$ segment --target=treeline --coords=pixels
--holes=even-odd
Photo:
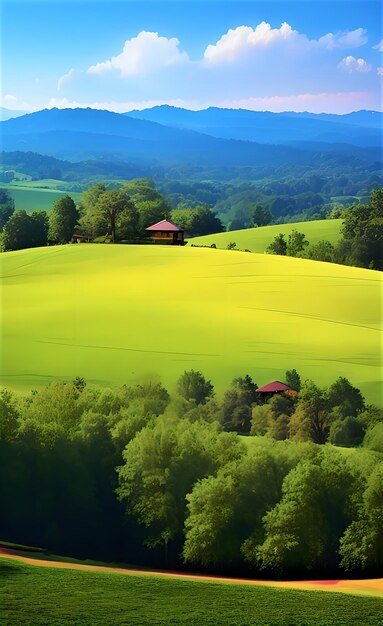
[[[282,255],[301,257],[315,260],[380,270],[383,270],[383,187],[372,191],[370,200],[368,204],[350,206],[342,212],[343,222],[341,231],[342,237],[339,242],[335,245],[328,241],[322,240],[310,245],[303,233],[293,230],[287,239],[282,233],[278,234],[266,249],[267,253]]]
[[[82,378],[56,383],[19,397],[4,389],[0,394],[0,495],[2,506],[0,537],[4,540],[42,546],[52,552],[153,566],[206,568],[216,571],[256,575],[320,575],[343,571],[376,575],[383,565],[383,414],[377,407],[366,406],[361,392],[341,377],[325,391],[307,380],[296,394],[280,394],[264,399],[249,375],[234,380],[221,399],[215,398],[213,384],[199,372],[187,371],[180,378],[173,396],[158,382],[107,390],[88,384]],[[292,369],[285,380],[299,389],[300,376]],[[344,446],[362,445],[358,450],[317,444],[328,441]],[[246,438],[236,434],[251,432]]]
[[[149,179],[136,179],[121,185],[107,185],[99,182],[82,193],[78,207],[69,195],[64,195],[53,203],[52,210],[48,213],[44,211],[35,211],[30,214],[23,210],[15,211],[14,202],[7,190],[0,190],[0,246],[3,251],[8,251],[47,245],[64,244],[70,242],[75,233],[95,242],[114,242],[118,241],[133,242],[146,238],[145,228],[164,219],[176,218],[181,226],[185,228],[193,235],[219,232],[223,230],[222,224],[209,207],[203,205],[174,214],[166,200],[155,188]]]

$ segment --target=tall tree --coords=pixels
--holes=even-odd
[[[64,244],[70,241],[74,232],[74,229],[79,219],[79,213],[73,200],[69,195],[65,195],[54,202],[52,209],[49,215],[49,240],[55,243]]]
[[[273,216],[269,208],[259,204],[255,204],[250,211],[250,217],[254,225],[259,227],[268,225],[272,220]]]
[[[300,392],[298,402],[295,411],[291,417],[290,424],[290,433],[292,437],[302,441],[309,440],[319,444],[324,444],[327,440],[332,418],[331,411],[328,406],[325,392],[317,387],[312,381],[306,381]]]
[[[287,249],[287,243],[283,234],[279,233],[269,245],[266,249],[266,252],[270,254],[281,255],[283,256],[286,255]]]
[[[8,220],[14,212],[15,208],[14,200],[7,189],[0,189],[0,231]]]
[[[177,390],[180,396],[189,401],[193,401],[197,404],[205,403],[214,393],[214,388],[210,380],[206,380],[200,371],[189,370],[191,371],[185,371],[178,381],[177,384]]]
[[[289,234],[287,244],[286,255],[295,257],[304,251],[305,247],[309,245],[309,243],[306,239],[304,233],[300,233],[298,230],[293,229],[291,233]]]

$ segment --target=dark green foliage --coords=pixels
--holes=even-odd
[[[359,389],[353,387],[347,379],[343,377],[339,377],[328,389],[327,400],[329,408],[338,410],[343,417],[350,416],[354,417],[365,408],[364,399]]]
[[[322,444],[326,442],[328,436],[331,423],[331,413],[327,406],[325,392],[320,389],[311,381],[306,381],[301,390],[295,411],[291,418],[289,426],[291,436],[298,440],[305,441],[310,440],[315,443]]]
[[[368,429],[364,438],[363,445],[368,449],[383,453],[383,421],[372,426]]]
[[[5,389],[0,394],[0,538],[47,548],[52,552],[181,568],[181,553],[187,562],[220,567],[225,571],[235,568],[236,573],[279,570],[303,576],[309,572],[338,574],[341,558],[343,567],[373,573],[379,567],[382,508],[378,474],[367,484],[381,458],[383,443],[381,412],[375,407],[365,407],[359,391],[341,377],[326,392],[307,381],[296,399],[286,394],[276,394],[260,406],[256,385],[248,375],[234,380],[222,399],[212,398],[212,384],[199,372],[190,371],[181,376],[183,394],[172,398],[158,381],[112,389],[98,388],[78,376],[71,382],[57,382],[24,396],[14,396]],[[329,445],[316,447],[313,442],[324,443],[329,437],[337,446],[356,446],[367,428],[363,449],[346,451]],[[239,438],[235,433],[221,432],[222,428],[248,432],[252,415],[252,434],[267,436]],[[308,443],[278,441],[290,436]],[[117,500],[118,476],[115,468],[119,468],[119,494],[124,503]]]
[[[58,200],[54,202],[52,209],[49,215],[49,240],[58,244],[64,244],[70,241],[74,233],[74,229],[79,219],[79,212],[77,211],[75,203],[69,195],[65,195]]]
[[[292,389],[298,392],[300,391],[301,387],[301,378],[298,372],[294,369],[290,370],[287,370],[285,374],[285,379],[287,387],[288,386]]]
[[[330,242],[325,240],[320,240],[316,244],[312,244],[305,250],[305,258],[325,262],[333,262],[334,260],[335,248]]]
[[[237,378],[233,380],[230,389],[224,395],[222,406],[222,425],[225,430],[246,433],[250,432],[252,409],[252,405],[258,401],[256,391],[258,387],[253,381],[249,375],[242,378]]]
[[[4,251],[16,250],[35,247],[44,246],[47,244],[48,227],[48,217],[45,211],[35,211],[29,215],[25,211],[21,210],[13,213],[4,226],[2,234],[2,247]]]
[[[203,403],[214,394],[214,388],[211,381],[205,379],[201,372],[192,370],[183,372],[184,373],[177,382],[177,391],[181,397],[188,401],[193,401],[197,404]]]
[[[150,546],[165,545],[182,533],[186,515],[185,497],[197,480],[216,471],[220,467],[237,458],[244,452],[235,436],[227,433],[218,433],[217,424],[209,424],[201,422],[190,422],[162,416],[154,423],[142,429],[128,445],[123,455],[125,463],[119,469],[119,496],[135,514],[141,523],[151,530],[147,541]]]
[[[200,205],[188,210],[172,210],[171,217],[172,221],[185,230],[193,236],[210,234],[224,231],[224,228],[221,222],[211,208],[205,205]]]
[[[15,208],[14,202],[8,190],[0,188],[0,231],[2,230],[4,225],[9,219],[14,212]]]
[[[381,569],[383,566],[383,463],[379,463],[373,470],[367,481],[367,486],[363,496],[362,505],[359,509],[359,514],[358,519],[353,521],[348,528],[342,538],[340,545],[340,554],[342,558],[341,565],[347,570],[362,570],[368,568],[374,568],[377,573],[381,573]]]
[[[272,220],[272,214],[269,208],[262,205],[256,204],[250,210],[250,218],[255,226],[265,226],[269,224]]]
[[[281,233],[276,236],[271,244],[266,248],[266,252],[270,254],[282,255],[282,256],[286,255],[287,251],[287,243],[282,233]]]
[[[288,236],[287,246],[286,251],[286,255],[295,257],[301,255],[304,251],[304,250],[309,244],[305,237],[305,234],[299,232],[294,229]]]
[[[362,443],[365,431],[361,423],[353,416],[347,416],[349,417],[340,418],[334,421],[330,427],[329,440],[332,444],[347,447],[356,447]]]

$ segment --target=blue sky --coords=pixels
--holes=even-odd
[[[238,107],[259,110],[304,110],[342,113],[363,108],[382,109],[382,62],[381,3],[374,0],[329,0],[229,1],[211,0],[135,1],[69,0],[64,1],[3,0],[1,5],[2,105],[10,109],[35,110],[47,107],[86,106],[122,111],[165,103],[197,109],[212,106]]]

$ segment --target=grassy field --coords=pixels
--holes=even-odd
[[[0,256],[2,283],[1,384],[16,389],[27,390],[59,378],[70,379],[78,375],[96,383],[110,385],[139,382],[160,375],[170,392],[183,370],[198,369],[211,379],[220,394],[234,377],[249,373],[259,385],[283,378],[285,370],[295,367],[304,378],[311,378],[323,386],[342,375],[361,388],[369,402],[379,402],[380,319],[380,275],[374,271],[290,258],[218,250],[161,246],[118,246],[85,244],[51,247],[4,253]]]
[[[70,195],[75,202],[78,202],[81,193],[68,191],[68,192],[57,190],[55,186],[59,181],[46,180],[36,181],[27,182],[17,183],[12,184],[0,183],[0,187],[8,190],[14,201],[16,210],[23,210],[30,212],[37,210],[43,210],[50,211],[52,207],[53,202],[66,193]]]
[[[10,559],[0,559],[1,626],[62,626],[66,625],[97,626],[145,625],[190,626],[271,626],[301,625],[310,626],[376,626],[381,625],[382,600],[378,598],[314,591],[306,591],[216,582],[166,578],[158,576],[130,575],[97,571],[81,571],[26,565]]]
[[[202,245],[210,245],[214,242],[218,248],[226,249],[229,242],[235,242],[238,249],[244,250],[247,249],[253,252],[264,253],[267,247],[279,233],[283,233],[286,237],[294,229],[305,234],[307,240],[311,243],[315,243],[320,240],[327,240],[334,244],[340,239],[340,231],[342,220],[338,219],[336,220],[322,220],[289,224],[278,225],[247,229],[197,237],[189,240],[189,244]]]

